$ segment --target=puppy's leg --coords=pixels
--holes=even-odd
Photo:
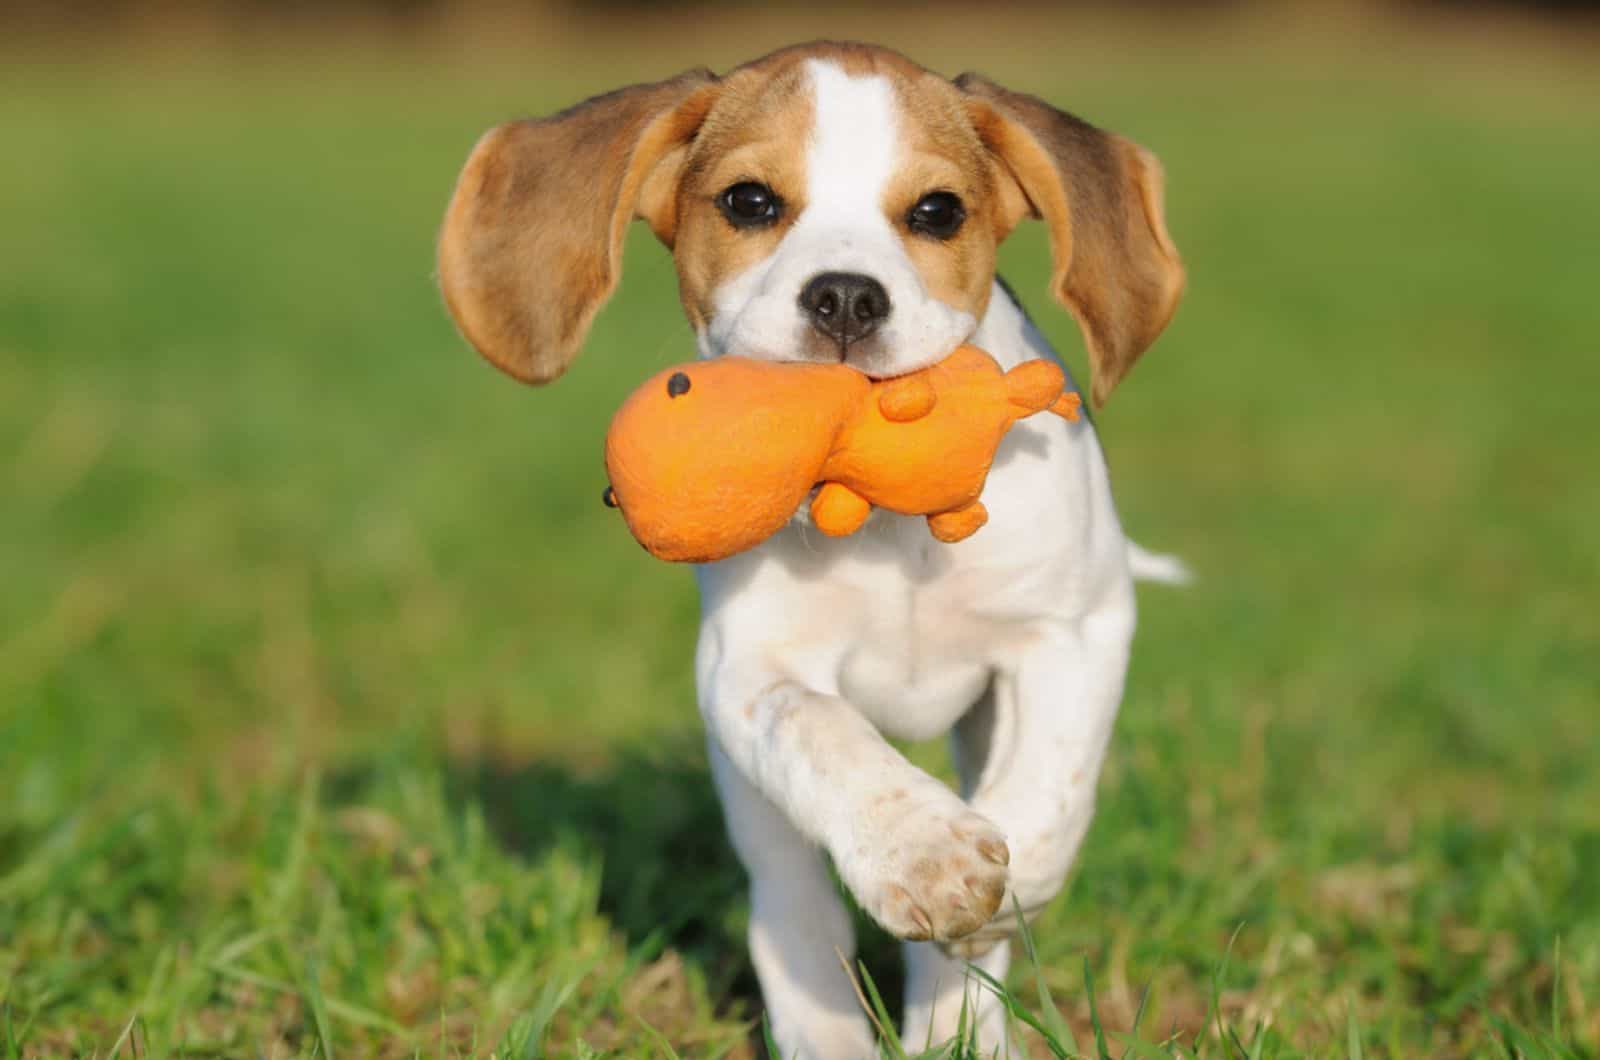
[[[989,695],[956,728],[956,753],[971,806],[1002,828],[1012,853],[1007,896],[991,924],[947,947],[954,954],[972,956],[1015,933],[1013,897],[1029,920],[1060,891],[1093,815],[1098,776],[1122,693],[1135,617],[1131,586],[1097,610],[1034,641],[1013,669],[997,674]]]
[[[906,968],[905,1004],[902,1038],[908,1050],[939,1046],[954,1037],[962,1025],[963,1004],[968,1027],[975,1027],[981,1055],[1007,1057],[1009,1044],[1004,1008],[997,997],[969,972],[969,961],[936,943],[908,942],[902,946]],[[996,715],[996,689],[992,685],[951,734],[952,756],[961,779],[963,796],[970,797],[984,768]],[[998,942],[970,962],[1003,983],[1009,968],[1011,950],[1008,941]],[[996,917],[1005,918],[1008,906],[1002,906]]]
[[[849,915],[828,871],[821,850],[801,835],[763,795],[752,787],[711,739],[710,757],[730,836],[751,880],[750,954],[760,982],[774,1038],[785,1058],[798,1056],[804,1060],[852,1060],[873,1055],[875,1041],[839,958],[854,955],[854,937]]]
[[[912,1053],[950,1041],[961,1028],[964,1004],[967,1027],[975,1029],[980,1056],[1007,1058],[1009,1048],[1004,1007],[991,989],[969,971],[968,960],[948,954],[942,946],[927,942],[906,942],[903,947],[906,970],[905,1011],[901,1041]],[[1009,967],[1010,946],[1002,941],[970,963],[1003,983]]]
[[[843,880],[866,911],[895,935],[913,939],[955,939],[988,922],[998,910],[1005,883],[1006,845],[1000,833],[945,786],[904,760],[855,709],[838,697],[818,693],[791,681],[760,675],[702,673],[702,709],[711,732],[733,767],[782,812],[799,832],[829,851]]]

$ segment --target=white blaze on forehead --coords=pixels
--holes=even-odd
[[[814,120],[808,162],[808,202],[802,221],[850,220],[859,224],[867,214],[881,226],[887,227],[881,209],[882,193],[893,171],[897,150],[897,119],[894,94],[887,78],[880,76],[853,77],[832,63],[814,59],[807,64],[812,79]]]
[[[878,349],[856,365],[878,376],[904,373],[936,362],[973,333],[975,317],[934,297],[907,253],[903,234],[884,213],[885,191],[901,159],[899,131],[903,118],[891,80],[881,75],[852,76],[833,62],[813,59],[806,64],[811,83],[812,125],[806,142],[795,149],[805,152],[807,186],[802,210],[771,256],[723,282],[713,295],[713,312],[698,336],[702,356],[738,354],[780,358],[804,342],[813,329],[797,303],[800,291],[813,276],[827,271],[860,273],[880,282],[889,298],[892,312],[871,341]]]

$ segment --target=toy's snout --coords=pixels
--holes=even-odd
[[[687,371],[677,370],[667,376],[664,386],[660,389],[665,395],[667,401],[671,402],[689,393],[693,384]],[[602,494],[602,501],[606,507],[613,509],[622,509],[623,505],[614,484],[608,484]],[[660,404],[660,397],[649,402],[648,395],[644,395],[644,400],[651,404]],[[609,442],[608,438],[608,464],[610,463]],[[635,401],[640,400],[641,395],[635,395]],[[617,431],[615,422],[612,431]],[[619,412],[618,421],[623,418]],[[625,519],[629,514],[624,510]]]
[[[710,562],[753,547],[786,524],[812,486],[849,403],[848,394],[868,387],[865,377],[843,366],[779,365],[727,358],[667,369],[645,383],[624,402],[613,419],[606,441],[607,503],[619,509],[635,537],[652,554],[671,561]]]

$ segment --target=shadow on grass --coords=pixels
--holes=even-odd
[[[745,876],[726,838],[721,812],[703,756],[696,748],[677,748],[658,754],[623,753],[599,768],[578,768],[551,760],[509,766],[489,760],[457,762],[447,772],[448,790],[453,803],[477,802],[497,840],[518,854],[533,858],[558,844],[598,855],[601,865],[600,910],[625,938],[630,950],[672,948],[704,969],[709,987],[720,1000],[745,1000],[747,1013],[759,1012],[758,990],[745,953]]]
[[[669,947],[700,968],[717,1007],[752,1019],[762,1011],[759,989],[745,944],[748,907],[746,876],[731,847],[703,751],[696,744],[649,754],[623,753],[597,769],[581,769],[548,760],[508,766],[488,760],[457,762],[446,773],[451,802],[480,804],[495,836],[510,850],[531,858],[558,843],[596,852],[602,861],[600,909],[633,950],[644,949],[649,956]],[[866,962],[882,995],[894,1006],[904,985],[897,943],[857,911],[858,958]]]

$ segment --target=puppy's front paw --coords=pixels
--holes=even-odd
[[[885,795],[868,812],[847,858],[839,859],[839,871],[864,909],[889,931],[903,939],[944,941],[960,938],[979,929],[993,918],[1005,893],[1009,852],[1002,832],[941,785],[933,784],[928,791],[912,793],[901,790]]]

